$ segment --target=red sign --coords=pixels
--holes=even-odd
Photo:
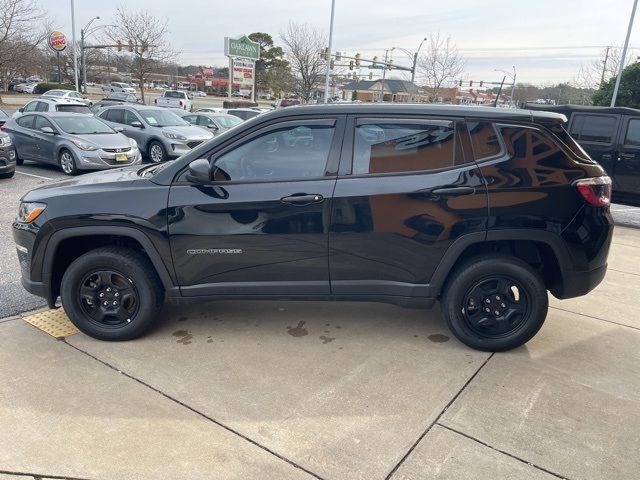
[[[50,34],[49,39],[49,45],[51,49],[57,52],[63,52],[67,47],[67,42],[66,38],[64,34],[58,31],[55,31]]]

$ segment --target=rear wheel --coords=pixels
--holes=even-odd
[[[88,252],[74,261],[64,273],[61,288],[61,298],[65,311],[74,325],[86,334],[98,339],[116,341],[133,339],[143,334],[153,323],[161,308],[163,300],[163,289],[154,269],[147,259],[133,250],[117,247],[105,247]]]
[[[156,141],[152,141],[149,145],[148,150],[150,160],[154,163],[160,163],[166,160],[167,156],[166,151],[164,147],[160,142]]]
[[[24,161],[23,159],[19,157],[18,153],[18,149],[16,148],[15,147],[15,151],[16,159],[15,157],[16,163],[16,165],[20,166],[23,165]]]
[[[548,307],[548,299],[545,285],[540,275],[527,264],[514,257],[495,255],[488,255],[474,258],[461,265],[455,270],[447,284],[442,299],[443,314],[452,332],[460,341],[473,348],[485,351],[506,351],[522,345],[532,338],[542,326],[546,318]]]
[[[8,178],[12,178],[14,175],[15,173],[15,169],[14,171],[3,173],[0,174],[0,178],[6,179]]]
[[[65,149],[60,152],[59,159],[59,165],[62,171],[67,175],[73,176],[77,175],[78,171],[75,159],[73,155],[70,151]]]

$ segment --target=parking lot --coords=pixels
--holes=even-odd
[[[420,478],[635,479],[640,463],[635,452],[640,451],[640,311],[636,299],[639,287],[640,223],[640,208],[612,206],[617,223],[607,276],[602,284],[588,296],[566,301],[551,300],[550,314],[540,333],[525,346],[501,355],[470,350],[450,335],[437,310],[428,311],[365,303],[223,302],[165,309],[156,329],[140,340],[120,343],[99,342],[77,332],[59,341],[22,320],[44,304],[19,286],[19,270],[9,227],[22,194],[32,188],[64,177],[58,170],[26,163],[11,180],[0,180],[4,206],[0,213],[0,252],[5,260],[0,268],[0,386],[0,478],[144,479],[149,478],[227,478],[416,479]]]

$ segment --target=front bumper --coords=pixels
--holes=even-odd
[[[174,158],[178,157],[189,152],[194,148],[195,148],[209,139],[209,138],[205,139],[191,139],[183,141],[179,140],[168,139],[164,139],[163,142],[166,150],[169,157]]]
[[[103,149],[92,151],[84,151],[77,149],[75,150],[76,156],[79,160],[77,166],[78,170],[101,170],[135,165],[141,163],[142,157],[139,150],[136,148],[125,152],[119,152],[107,151]],[[116,161],[117,155],[126,155],[126,161]]]
[[[16,157],[15,148],[12,146],[5,147],[0,147],[0,173],[9,173],[15,170],[16,162]]]

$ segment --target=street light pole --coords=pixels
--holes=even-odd
[[[384,102],[384,95],[385,83],[387,66],[389,49],[385,49],[385,57],[384,62],[382,79],[381,86],[381,102]]]
[[[414,55],[412,68],[411,83],[414,83],[418,58],[419,53],[423,44],[427,39],[425,36],[419,45],[419,46]]]
[[[79,85],[78,64],[78,60],[76,39],[75,28],[75,15],[74,0],[70,0],[71,8],[72,30],[72,38],[73,50],[74,68],[75,90],[79,93]]]
[[[511,101],[510,103],[513,108],[514,105],[514,98],[516,82],[516,68],[517,67],[513,66],[513,79],[511,95]]]
[[[326,61],[327,63],[326,67],[326,71],[324,91],[324,104],[328,103],[329,93],[330,66],[331,62],[332,48],[332,42],[334,22],[335,4],[335,0],[332,0],[331,8],[330,29],[329,34],[327,56]]]
[[[89,21],[81,30],[81,58],[83,87],[83,91],[86,95],[87,91],[87,75],[85,47],[85,39],[89,28],[94,21],[101,18],[98,15]]]
[[[615,107],[617,97],[622,75],[624,69],[627,51],[636,11],[638,2],[638,0],[634,0],[634,3],[632,9],[625,41],[620,62],[619,69],[614,88],[614,91],[612,96],[611,107]]]

